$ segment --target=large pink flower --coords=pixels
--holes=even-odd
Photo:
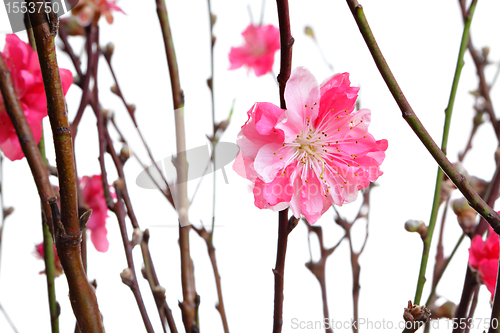
[[[262,26],[257,26],[250,24],[242,34],[245,40],[244,46],[238,47],[232,47],[229,56],[229,60],[231,65],[229,69],[236,69],[246,65],[249,69],[253,68],[256,76],[261,76],[271,71],[274,61],[275,52],[280,49],[280,44],[279,29],[272,25]]]
[[[92,214],[87,224],[87,227],[90,231],[91,240],[97,250],[101,252],[105,252],[109,249],[109,244],[107,237],[106,220],[108,216],[108,210],[102,186],[101,175],[95,175],[91,177],[85,176],[81,179],[80,185],[82,186],[82,191],[83,199],[92,211]]]
[[[16,91],[33,134],[35,141],[39,142],[42,132],[42,120],[47,114],[47,106],[45,92],[37,54],[28,44],[23,42],[14,34],[10,34],[6,36],[6,44],[4,50],[1,54],[9,69],[13,80]],[[0,93],[0,146],[6,157],[12,160],[22,159],[24,156],[17,135],[10,119],[6,112],[2,96]],[[71,71],[64,69],[60,69],[61,80],[64,93],[65,95],[73,81]]]
[[[385,157],[385,151],[388,145],[386,140],[376,141],[368,131],[371,115],[370,109],[353,111],[359,88],[350,86],[349,73],[337,74],[327,79],[320,85],[309,71],[302,66],[293,71],[285,89],[286,111],[270,103],[256,103],[248,112],[248,119],[238,135],[237,143],[240,151],[233,166],[235,171],[255,184],[253,191],[256,207],[281,210],[289,206],[296,217],[304,215],[311,224],[315,223],[332,204],[341,205],[345,202],[351,202],[356,199],[359,190],[365,188],[382,174],[379,168]]]
[[[488,236],[484,242],[480,235],[476,235],[471,242],[471,246],[469,250],[469,266],[473,269],[478,272],[481,279],[491,293],[492,297],[494,296],[497,275],[499,258],[499,236],[490,228]]]

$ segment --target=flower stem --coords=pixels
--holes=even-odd
[[[284,277],[285,261],[288,237],[288,208],[279,212],[279,219],[278,242],[276,265],[273,271],[275,278],[275,287],[274,310],[274,316],[273,333],[282,333],[283,317],[284,282]]]
[[[497,234],[500,234],[500,215],[483,200],[474,190],[463,175],[458,172],[443,152],[437,145],[418,118],[403,93],[389,67],[376,41],[370,28],[364,13],[363,8],[356,0],[346,0],[349,6],[364,39],[380,72],[402,113],[403,117],[445,173],[460,191],[476,211],[485,218],[487,222],[491,225]]]
[[[456,94],[461,73],[464,63],[463,57],[467,48],[467,44],[469,36],[470,27],[475,8],[476,8],[477,0],[473,0],[470,7],[468,16],[465,22],[455,72],[449,99],[448,105],[445,111],[445,120],[441,148],[443,154],[446,154],[451,118],[453,110]],[[426,280],[425,275],[433,234],[435,227],[438,213],[441,202],[440,198],[442,181],[444,175],[442,169],[438,168],[437,176],[434,194],[434,198],[432,207],[427,236],[424,241],[422,258],[415,297],[414,304],[420,304],[423,288]]]
[[[54,140],[61,198],[61,220],[59,225],[55,226],[58,253],[68,281],[71,303],[81,331],[88,333],[103,333],[104,330],[95,294],[93,288],[88,282],[83,265],[80,244],[81,232],[78,211],[74,155],[70,131],[67,117],[66,106],[57,62],[54,37],[57,29],[57,18],[51,15],[50,26],[44,12],[30,14],[30,19],[33,29],[47,100],[47,106]],[[29,1],[28,5],[36,5],[35,1]]]
[[[275,278],[274,318],[273,333],[281,333],[283,324],[284,270],[286,253],[289,230],[288,229],[288,208],[279,212],[279,227],[276,265],[273,271]],[[280,105],[282,109],[286,109],[286,104],[284,94],[286,84],[291,74],[292,52],[292,48],[294,40],[291,34],[288,0],[277,0],[277,6],[279,22],[281,58],[280,63],[280,72],[278,76],[280,99]]]

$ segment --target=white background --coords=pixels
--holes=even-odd
[[[387,138],[389,145],[382,168],[384,172],[372,194],[369,242],[360,260],[361,268],[360,317],[373,321],[392,321],[395,327],[402,319],[403,309],[414,296],[422,248],[419,235],[407,233],[402,226],[407,219],[429,220],[437,165],[402,118],[398,108],[376,68],[346,3],[342,1],[303,1],[291,0],[290,19],[294,38],[293,67],[307,66],[320,82],[331,74],[314,43],[303,31],[306,24],[314,28],[318,42],[337,72],[350,72],[353,85],[360,86],[361,106],[372,110],[371,133],[378,139]],[[441,142],[442,127],[463,27],[458,1],[401,1],[383,0],[361,2],[379,45],[413,108],[436,141]],[[230,184],[225,184],[220,170],[217,175],[217,196],[215,244],[230,330],[234,332],[270,332],[272,327],[274,282],[278,213],[255,209],[248,181],[241,178],[228,166],[226,170]],[[101,20],[101,45],[111,41],[116,45],[113,63],[126,100],[137,105],[136,118],[158,160],[175,153],[175,131],[168,73],[154,1],[135,2],[124,0],[118,3],[128,15],[116,14],[113,26]],[[4,162],[4,193],[6,206],[15,206],[15,213],[7,220],[4,235],[0,276],[0,300],[20,332],[50,332],[45,276],[38,275],[44,264],[32,255],[33,247],[42,240],[39,201],[26,161]],[[167,2],[186,103],[187,148],[207,144],[205,134],[212,134],[210,99],[206,81],[209,76],[209,24],[206,1]],[[257,100],[279,104],[278,89],[271,74],[258,78],[244,69],[229,72],[228,51],[242,42],[241,33],[249,23],[247,1],[215,1],[211,8],[217,16],[215,58],[216,121],[224,120],[236,98],[234,117],[222,141],[234,142],[240,127],[247,120],[246,112]],[[132,158],[125,168],[130,192],[141,227],[150,229],[152,256],[180,332],[183,326],[177,302],[182,299],[176,212],[157,191],[141,189],[134,182],[141,169]],[[97,295],[107,332],[144,332],[142,321],[130,289],[121,283],[119,275],[126,263],[116,218],[110,217],[107,223],[110,250],[100,254],[89,245],[89,279],[97,279]],[[304,265],[310,259],[307,243],[307,228],[301,223],[289,237],[285,279],[284,332],[293,332],[292,319],[303,321],[323,320],[320,285]],[[328,297],[331,317],[338,322],[352,319],[351,272],[348,245],[345,241],[327,261]],[[213,275],[204,243],[193,231],[191,235],[191,252],[195,267],[197,292],[201,295],[200,321],[203,332],[223,332],[220,318],[215,308],[217,298]],[[469,92],[478,88],[473,61],[467,53],[451,126],[448,152],[452,162],[466,145],[473,118],[473,99]],[[491,46],[490,59],[495,62],[500,58],[498,1],[482,0],[478,5],[472,26],[472,36],[476,47]],[[489,180],[494,172],[496,143],[491,124],[483,125],[473,142],[475,148],[464,160],[468,173]],[[84,115],[76,141],[79,176],[99,173],[97,135],[94,117],[90,109]],[[100,99],[104,107],[113,110],[134,151],[148,161],[121,101],[109,91],[112,81],[105,62],[100,61]],[[456,303],[460,300],[470,241],[466,238],[437,288],[439,294]],[[210,225],[212,178],[207,176],[190,209],[190,220],[198,225],[200,219]],[[61,277],[56,280],[57,298],[61,305],[61,332],[72,332],[75,321],[68,301],[66,279]],[[142,258],[137,247],[134,252],[140,286],[156,332],[161,332],[161,327],[149,288],[140,273]],[[344,233],[334,222],[331,209],[317,223],[325,228],[327,246],[335,244]],[[450,211],[445,230],[445,255],[449,253],[462,232]],[[475,318],[488,318],[490,293],[482,285]],[[74,85],[67,95],[70,120],[75,116],[81,93]],[[276,2],[267,0],[263,22],[277,25]],[[423,301],[427,299],[433,269],[437,228],[428,266],[428,282],[424,288]],[[354,217],[360,201],[339,209],[346,217]],[[59,66],[75,71],[68,57],[59,50]],[[0,10],[0,31],[9,32],[9,26],[2,6]],[[250,3],[255,21],[260,15],[261,1]],[[352,230],[355,236],[363,236],[365,226],[363,221]],[[71,38],[77,52],[83,49],[83,38]],[[116,179],[113,164],[107,160],[110,183]],[[0,315],[1,332],[11,332],[4,318]],[[493,102],[498,107],[498,85],[491,90]],[[489,81],[494,76],[496,64],[486,70]],[[48,144],[48,155],[54,165],[53,148]],[[191,196],[198,182],[193,181],[188,184]],[[273,71],[279,73],[279,51]],[[45,122],[46,134],[50,143],[49,124]],[[445,321],[438,331],[448,332]],[[355,239],[356,249],[361,245],[360,237]],[[0,50],[4,43],[3,35],[0,39]],[[335,332],[347,332],[351,329],[340,329]],[[26,41],[25,32],[19,34]]]

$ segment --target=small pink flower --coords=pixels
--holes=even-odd
[[[87,227],[90,231],[91,240],[97,250],[101,252],[105,252],[109,249],[109,244],[107,237],[106,220],[108,216],[108,208],[104,196],[104,192],[102,186],[101,175],[95,175],[91,177],[85,176],[81,179],[80,185],[82,186],[82,191],[83,199],[92,211],[92,214],[87,224]]]
[[[485,242],[480,235],[476,235],[471,242],[471,246],[469,250],[469,265],[473,270],[478,271],[480,278],[490,292],[493,298],[495,290],[499,258],[499,237],[491,228]]]
[[[280,49],[280,42],[279,29],[272,25],[262,26],[255,26],[251,23],[242,34],[245,40],[245,44],[240,47],[233,47],[229,53],[230,69],[236,69],[246,65],[249,69],[253,68],[256,76],[260,76],[272,71],[272,67],[274,62],[274,56],[276,51]]]
[[[53,244],[54,261],[55,271],[55,277],[57,277],[63,274],[63,269],[59,258],[57,252],[56,248]],[[35,251],[34,252],[37,258],[43,260],[44,258],[44,244],[43,242],[39,244],[38,243],[35,247]],[[45,270],[40,272],[40,274],[45,274]]]
[[[89,25],[96,15],[104,15],[104,16],[109,24],[113,24],[113,17],[111,11],[116,11],[125,14],[121,8],[116,5],[117,0],[80,0],[76,6],[74,7],[72,11],[74,15],[77,15],[77,19],[79,23],[84,26]]]
[[[10,34],[6,36],[6,42],[4,50],[1,55],[10,71],[16,91],[33,134],[35,141],[38,143],[41,138],[42,132],[42,119],[47,116],[47,106],[45,92],[37,54],[29,44],[23,42],[14,34]],[[19,141],[12,123],[6,112],[2,96],[0,93],[0,147],[8,159],[14,160],[22,159],[24,156]],[[61,68],[60,73],[64,95],[66,94],[73,81],[71,71]]]
[[[309,71],[302,66],[293,71],[285,89],[286,111],[270,103],[256,103],[248,112],[248,120],[242,127],[237,140],[240,151],[233,166],[236,172],[254,183],[253,191],[256,207],[263,209],[281,210],[289,206],[296,217],[304,215],[311,224],[315,223],[332,204],[340,206],[345,202],[351,202],[356,199],[359,190],[365,188],[382,174],[379,168],[385,157],[385,151],[388,145],[387,140],[376,140],[368,131],[371,115],[370,109],[353,111],[359,88],[350,86],[349,73],[337,74],[327,79],[320,85]]]

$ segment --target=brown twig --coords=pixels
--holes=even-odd
[[[468,47],[469,51],[474,63],[477,70],[477,74],[479,81],[479,92],[483,97],[485,101],[484,108],[489,115],[490,120],[492,124],[498,141],[500,142],[500,128],[498,123],[490,96],[490,87],[486,80],[484,69],[488,63],[487,59],[485,55],[480,55],[478,51],[474,47],[471,36],[469,36],[468,43]],[[465,1],[459,0],[460,7],[462,12],[462,17],[465,21],[469,13],[465,5]]]
[[[122,279],[123,283],[129,286],[136,300],[138,306],[147,332],[150,333],[155,333],[151,323],[144,304],[140,290],[138,285],[132,253],[132,245],[128,238],[127,230],[125,220],[125,208],[122,199],[123,199],[122,195],[123,183],[121,179],[114,183],[117,196],[117,201],[115,202],[113,211],[117,217],[126,255],[127,263],[128,268],[125,275],[122,272]]]
[[[326,271],[326,262],[328,258],[336,249],[342,242],[345,238],[345,234],[337,243],[337,244],[330,248],[326,249],[324,243],[323,230],[321,226],[311,226],[304,218],[304,221],[308,228],[308,241],[309,249],[311,256],[310,261],[305,264],[306,266],[317,279],[320,284],[323,306],[323,310],[324,318],[330,318],[330,317],[327,299],[326,278],[325,269]],[[318,237],[320,249],[320,257],[317,262],[313,262],[310,237],[311,233],[315,233]],[[325,325],[325,333],[333,333],[333,329],[330,327]]]
[[[103,52],[104,58],[105,58],[115,83],[115,87],[114,92],[120,99],[123,103],[133,123],[151,161],[161,178],[163,182],[166,187],[166,190],[163,190],[156,181],[151,175],[147,167],[143,163],[139,161],[150,177],[155,183],[157,187],[171,204],[175,207],[170,187],[165,177],[153,155],[137,123],[135,116],[135,107],[127,103],[121,90],[113,67],[111,63],[111,52]],[[116,125],[113,118],[112,120],[112,121],[116,128]]]
[[[146,329],[147,333],[153,333],[154,331],[143,301],[141,292],[138,285],[132,253],[132,245],[128,238],[125,221],[125,211],[124,202],[127,208],[127,212],[134,228],[139,228],[130,202],[124,176],[122,162],[118,159],[107,130],[107,120],[104,116],[99,103],[97,74],[98,70],[98,61],[93,61],[93,67],[88,69],[94,79],[94,85],[89,100],[96,116],[99,141],[99,162],[101,170],[101,179],[108,208],[114,212],[118,220],[128,266],[125,277],[122,276],[122,281],[129,286],[134,296]],[[106,151],[110,153],[117,169],[120,178],[115,184],[118,200],[117,202],[113,202],[107,179],[107,172],[104,157]],[[94,41],[97,46],[99,42],[99,36],[97,22],[92,22],[89,29],[87,29],[88,36],[92,36],[90,42]],[[92,43],[86,51],[91,52],[88,57],[95,57],[92,54]]]
[[[278,240],[276,266],[273,271],[275,278],[274,318],[273,329],[273,333],[280,333],[282,330],[283,320],[284,278],[284,270],[287,245],[289,231],[288,224],[288,208],[279,212],[279,221]],[[288,0],[277,0],[277,6],[279,23],[281,59],[280,62],[280,72],[277,78],[279,83],[280,101],[280,105],[282,109],[286,109],[286,104],[284,96],[284,92],[286,84],[291,74],[292,48],[294,40],[291,34]]]
[[[173,318],[171,310],[166,301],[165,293],[165,289],[160,286],[159,282],[154,266],[149,249],[149,240],[150,236],[147,228],[142,235],[141,248],[144,260],[145,265],[142,271],[144,278],[148,281],[159,312],[160,317],[165,332],[165,321],[167,322],[170,329],[171,333],[177,333],[178,331]]]
[[[355,218],[352,222],[348,222],[343,218],[340,215],[335,206],[333,206],[337,216],[335,219],[336,223],[345,230],[345,236],[349,243],[351,262],[353,281],[353,288],[352,292],[353,302],[353,323],[358,323],[359,317],[359,296],[360,286],[359,282],[360,278],[360,269],[359,258],[363,252],[367,243],[369,233],[368,229],[369,225],[370,199],[370,195],[371,189],[375,186],[372,182],[363,192],[363,202]],[[358,252],[354,252],[351,234],[352,226],[361,219],[366,219],[366,231],[364,240],[361,248]],[[353,333],[358,333],[358,325],[352,325]]]
[[[475,310],[477,305],[478,299],[479,289],[479,285],[478,285],[474,288],[473,295],[474,295],[472,301],[468,316],[467,317],[466,323],[467,323],[464,333],[469,333],[472,326],[473,327],[472,323],[472,319],[474,315]]]
[[[199,236],[206,242],[207,249],[213,270],[216,284],[218,299],[218,303],[216,307],[221,317],[222,322],[225,333],[229,333],[229,328],[225,311],[223,299],[222,292],[221,278],[219,273],[215,253],[215,247],[213,246],[212,237],[213,230],[210,232],[207,231],[204,226],[199,228],[192,226]]]
[[[66,114],[66,107],[56,57],[54,38],[58,23],[56,18],[52,15],[50,25],[43,11],[39,13],[35,12],[29,15],[32,24],[47,100],[48,113],[51,125],[54,140],[61,198],[61,224],[55,227],[58,253],[68,281],[71,303],[81,331],[92,333],[96,332],[103,333],[104,330],[94,291],[87,279],[82,262],[80,243],[81,232],[78,212],[75,167],[74,162],[74,155],[70,130]],[[29,1],[28,5],[37,6],[36,1]]]
[[[175,207],[178,213],[180,225],[179,232],[179,242],[181,257],[181,275],[183,294],[183,301],[179,305],[181,309],[185,328],[187,333],[194,333],[199,331],[197,317],[199,301],[199,297],[196,292],[193,263],[190,254],[189,234],[191,229],[188,214],[189,203],[187,193],[187,178],[188,166],[185,152],[186,148],[184,118],[184,99],[183,92],[181,88],[179,74],[176,57],[168,16],[165,0],[156,0],[157,12],[161,27],[170,77],[172,98],[173,100],[176,135],[177,156],[175,162],[177,170],[177,177],[176,194],[177,200]]]

